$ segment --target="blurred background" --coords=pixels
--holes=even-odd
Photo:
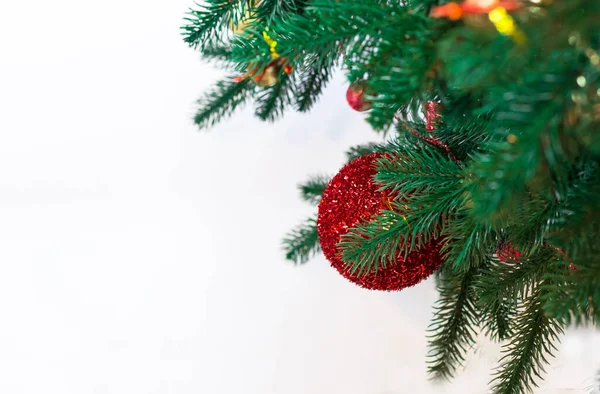
[[[197,53],[183,45],[178,29],[193,0],[107,0],[101,1],[2,1],[0,13],[0,392],[14,394],[192,394],[336,394],[485,393],[489,370],[499,358],[498,346],[483,342],[474,349],[465,369],[453,384],[436,384],[426,381],[426,329],[436,294],[431,280],[399,293],[371,293],[346,282],[321,256],[298,268],[285,261],[280,242],[285,233],[314,210],[299,200],[295,185],[312,173],[334,174],[345,161],[344,151],[353,144],[380,140],[345,102],[346,83],[340,74],[310,115],[287,114],[284,120],[271,125],[254,119],[250,107],[207,133],[192,126],[194,102],[222,73],[200,61]],[[589,393],[600,365],[600,335],[595,330],[579,329],[567,333],[540,393]]]

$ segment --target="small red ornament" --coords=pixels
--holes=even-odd
[[[367,221],[383,209],[389,209],[389,202],[390,196],[379,190],[378,185],[373,182],[373,177],[376,173],[376,160],[382,154],[371,154],[354,160],[342,168],[338,174],[331,180],[324,192],[319,207],[317,226],[320,244],[324,254],[334,268],[338,270],[340,274],[355,284],[367,289],[391,291],[398,290],[415,285],[433,273],[440,265],[442,261],[439,244],[435,241],[431,241],[420,249],[409,253],[405,260],[400,252],[394,264],[388,264],[385,268],[381,267],[374,271],[364,274],[352,273],[352,269],[342,261],[337,246],[342,236],[361,221]]]
[[[351,84],[346,93],[346,98],[348,103],[351,108],[357,111],[362,112],[367,111],[372,108],[372,102],[364,97],[367,89],[367,85],[365,81],[360,80],[355,82]]]
[[[511,262],[518,261],[521,256],[521,252],[513,247],[512,243],[504,243],[496,250],[496,254],[499,260],[505,263]]]

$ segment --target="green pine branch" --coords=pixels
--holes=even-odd
[[[442,250],[447,256],[448,266],[454,269],[464,271],[468,270],[472,267],[477,267],[481,266],[489,260],[489,252],[496,242],[496,233],[493,228],[483,223],[474,222],[473,218],[469,215],[467,210],[463,209],[457,211],[452,220],[449,222],[444,235],[444,240]]]
[[[526,392],[537,386],[537,379],[543,379],[541,374],[545,372],[544,368],[549,362],[549,357],[553,356],[551,351],[556,350],[554,343],[558,341],[558,336],[563,333],[563,329],[557,321],[546,316],[543,310],[542,296],[544,291],[538,288],[525,300],[524,308],[517,317],[515,323],[515,333],[508,344],[504,346],[504,353],[499,370],[492,381],[494,393],[501,394],[518,394]]]
[[[538,287],[552,263],[554,254],[552,250],[548,248],[540,249],[528,256],[522,256],[518,257],[503,249],[506,245],[498,244],[495,249],[495,253],[480,270],[474,285],[478,300],[478,307],[485,319],[482,319],[483,327],[490,338],[502,340],[512,336],[514,332],[514,327],[513,323],[517,305],[525,298],[530,296]]]
[[[260,120],[272,122],[282,116],[286,105],[290,103],[293,93],[293,81],[289,75],[280,72],[278,83],[270,87],[258,89],[255,98],[255,114]]]
[[[202,55],[203,59],[215,61],[219,64],[229,64],[231,57],[232,53],[232,49],[228,45],[224,45],[210,44],[212,45],[205,46],[202,51]]]
[[[184,18],[186,24],[181,28],[184,41],[191,47],[204,49],[207,44],[214,44],[222,41],[225,30],[228,24],[236,24],[242,17],[247,7],[251,7],[255,6],[255,0],[205,0],[203,5],[196,3],[197,9],[190,9],[186,18]]]
[[[480,270],[480,274],[477,280],[476,285],[478,296],[478,303],[483,310],[490,308],[498,300],[506,299],[515,304],[521,299],[527,298],[535,291],[547,272],[556,261],[554,251],[550,248],[544,248],[529,256],[516,257],[508,253],[497,252],[502,254],[502,260],[497,256],[491,258],[486,266]]]
[[[262,0],[256,10],[256,15],[258,19],[266,21],[266,25],[271,25],[274,20],[287,17],[291,14],[295,14],[302,13],[304,8],[307,4],[307,0]]]
[[[418,199],[420,203],[426,206],[428,201],[427,193],[442,189],[444,192],[456,189],[458,184],[462,181],[463,175],[459,166],[450,159],[434,149],[429,148],[419,149],[406,149],[400,146],[396,151],[380,158],[378,162],[378,170],[374,179],[386,192],[400,195],[401,200],[405,201],[411,198]],[[424,196],[419,195],[422,192]]]
[[[310,218],[298,226],[293,230],[284,238],[283,243],[286,259],[295,263],[296,264],[303,264],[305,263],[316,254],[320,252],[320,244],[319,244],[315,218]]]
[[[558,247],[556,251],[556,257],[560,259],[560,263],[555,264],[546,275],[547,280],[544,286],[545,293],[543,299],[545,312],[565,325],[572,324],[578,325],[587,323],[600,324],[600,260],[599,256],[600,248],[596,245],[597,241],[592,241],[595,246],[586,257],[574,260]],[[598,234],[597,228],[595,234]]]
[[[198,102],[199,108],[196,113],[194,119],[195,123],[201,130],[212,126],[224,118],[232,115],[235,110],[243,105],[250,96],[252,89],[249,85],[249,80],[235,82],[231,76],[230,78],[219,81],[212,90],[206,93]]]
[[[514,335],[514,326],[513,322],[517,312],[515,304],[510,300],[500,298],[490,302],[486,305],[485,309],[481,310],[481,325],[487,337],[495,341],[503,341],[508,339]]]
[[[317,101],[332,76],[334,64],[330,62],[334,59],[325,58],[324,62],[317,56],[313,56],[308,58],[302,68],[296,71],[299,73],[297,91],[295,102],[296,109],[300,112],[308,112]]]
[[[367,144],[354,146],[348,149],[346,153],[347,160],[349,162],[359,157],[370,154],[378,152],[386,151],[387,149],[383,148],[379,145],[374,143]]]
[[[363,273],[386,265],[400,253],[404,256],[443,234],[452,216],[463,204],[462,196],[464,193],[462,171],[455,162],[430,149],[391,152],[377,160],[380,166],[374,181],[395,197],[391,204],[392,210],[385,210],[368,221],[357,225],[341,238],[340,245],[342,259],[353,267],[356,272]]]
[[[316,56],[325,64],[334,64],[341,53],[349,69],[349,80],[365,78],[365,64],[378,64],[370,68],[367,82],[377,94],[372,96],[373,108],[367,119],[376,130],[386,130],[392,122],[395,112],[410,103],[415,95],[425,94],[426,76],[434,61],[431,31],[426,29],[430,19],[424,15],[414,13],[404,5],[390,2],[382,3],[376,0],[367,0],[359,2],[332,2],[328,0],[313,0],[303,14],[289,15],[285,18],[273,19],[270,36],[277,41],[280,55],[292,59],[307,59],[311,56]],[[253,62],[265,63],[270,53],[257,33],[267,26],[257,25],[255,30],[236,40],[232,57],[236,64],[243,65]],[[398,78],[398,83],[389,84],[391,78]],[[368,19],[359,18],[355,15],[369,15]],[[401,41],[406,42],[402,47],[395,44]],[[407,35],[413,39],[406,40]]]
[[[476,331],[479,318],[476,306],[476,299],[472,287],[476,272],[476,267],[466,272],[448,272],[439,276],[437,289],[440,294],[434,310],[434,315],[429,328],[429,364],[428,371],[435,378],[449,379],[464,362],[466,354],[476,341]]]
[[[320,176],[314,176],[304,183],[298,186],[300,191],[302,199],[316,206],[321,200],[324,191],[328,184],[331,177],[319,175]]]

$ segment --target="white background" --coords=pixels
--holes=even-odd
[[[334,173],[344,161],[343,152],[350,145],[376,139],[363,120],[344,103],[344,80],[338,77],[311,115],[290,114],[274,125],[254,121],[250,107],[209,132],[197,132],[191,121],[195,99],[221,75],[199,61],[199,55],[184,45],[177,30],[192,0],[124,0],[82,1],[0,0],[0,393],[13,394],[194,394],[326,394],[483,393],[498,347],[480,346],[453,385],[430,385],[425,376],[425,332],[435,295],[431,281],[400,293],[389,294],[364,291],[346,282],[320,257],[299,268],[284,261],[279,242],[284,233],[313,211],[297,198],[296,183],[316,172]],[[580,330],[568,333],[542,392],[585,392],[600,364],[600,338],[594,331]]]

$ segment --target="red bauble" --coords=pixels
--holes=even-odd
[[[346,98],[348,103],[351,108],[357,111],[362,112],[366,111],[372,108],[372,102],[366,99],[365,96],[367,86],[365,81],[357,81],[351,85],[348,89],[346,93]]]
[[[352,282],[367,289],[392,291],[412,286],[431,275],[440,266],[442,259],[440,252],[440,245],[435,241],[430,242],[418,250],[409,253],[405,260],[400,252],[394,263],[365,274],[351,273],[351,267],[342,262],[337,245],[343,235],[360,222],[369,220],[381,210],[390,208],[386,202],[390,199],[384,192],[378,191],[378,186],[372,181],[376,171],[376,159],[382,154],[372,154],[355,159],[344,167],[340,171],[330,182],[324,192],[319,207],[317,226],[320,244],[325,256],[338,271],[343,276]]]
[[[496,250],[496,254],[499,260],[505,263],[518,261],[521,256],[521,252],[513,247],[512,243],[504,243]]]

